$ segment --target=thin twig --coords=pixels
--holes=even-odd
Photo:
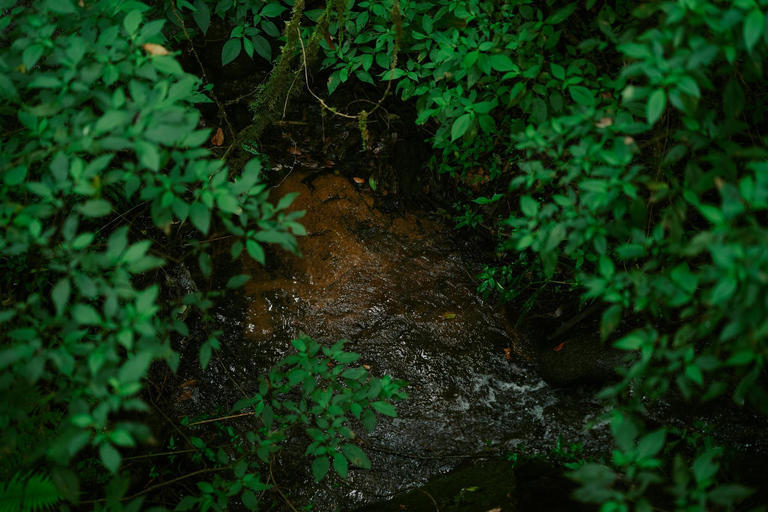
[[[160,488],[164,487],[188,478],[202,474],[230,469],[230,465],[225,467],[213,468],[208,468],[184,475],[160,484],[156,484],[130,496],[120,498],[120,501],[129,501],[139,496]],[[102,503],[107,501],[105,497],[103,499],[83,501],[79,502],[79,504],[87,504]]]
[[[270,473],[270,477],[273,481],[275,490],[277,490],[280,495],[286,503],[294,512],[298,512],[296,509],[288,499],[282,492],[277,484],[272,472],[272,463],[274,460],[274,454],[271,460],[269,469]]]
[[[435,499],[433,498],[431,494],[430,494],[426,491],[422,489],[419,489],[419,490],[430,498],[434,505],[436,510],[436,512],[440,512],[440,510]]]
[[[254,410],[251,412],[243,413],[210,419],[196,422],[185,425],[187,427],[218,421],[235,418],[252,415],[256,414]]]

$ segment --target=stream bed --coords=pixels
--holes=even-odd
[[[299,191],[293,208],[308,211],[303,223],[309,234],[300,240],[301,257],[271,249],[266,268],[244,258],[242,272],[253,274],[241,297],[245,312],[235,305],[218,308],[224,332],[221,354],[223,365],[211,364],[183,405],[187,410],[210,410],[214,404],[229,407],[243,396],[230,381],[229,374],[249,392],[257,390],[257,378],[293,350],[289,341],[303,332],[327,346],[342,338],[348,340],[346,350],[358,353],[374,375],[388,375],[410,382],[408,400],[397,403],[398,418],[379,417],[377,428],[370,434],[360,434],[362,446],[372,461],[372,470],[352,470],[346,482],[333,476],[314,486],[306,459],[282,456],[275,479],[289,489],[292,502],[318,511],[345,510],[396,496],[466,463],[515,451],[521,443],[531,451],[552,449],[560,436],[568,442],[583,442],[586,453],[595,453],[611,440],[606,426],[586,431],[584,427],[601,413],[601,405],[593,397],[596,388],[553,387],[537,376],[530,362],[515,352],[527,343],[512,326],[504,309],[479,299],[475,277],[480,268],[479,249],[460,239],[443,218],[421,213],[383,213],[379,208],[379,200],[371,190],[332,172],[316,173],[294,170],[273,191],[275,197]]]

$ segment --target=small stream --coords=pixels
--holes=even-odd
[[[360,363],[370,366],[372,373],[410,381],[409,400],[398,403],[398,418],[380,417],[375,432],[360,435],[372,463],[371,471],[351,471],[346,483],[331,477],[314,487],[306,459],[278,467],[281,485],[297,484],[291,491],[295,505],[315,504],[313,510],[348,510],[364,504],[388,498],[452,470],[469,459],[512,452],[522,442],[529,450],[551,450],[560,435],[569,442],[583,441],[587,453],[604,448],[609,438],[606,427],[585,431],[583,427],[601,413],[601,406],[593,398],[594,388],[554,388],[538,377],[528,361],[506,348],[523,344],[503,309],[478,298],[474,277],[479,269],[477,250],[462,244],[445,220],[422,214],[385,214],[378,210],[372,192],[337,175],[293,171],[275,191],[275,198],[290,192],[301,192],[293,207],[307,211],[304,223],[309,235],[300,241],[302,258],[284,253],[272,254],[266,268],[243,259],[243,271],[254,275],[243,292],[247,311],[220,309],[224,331],[222,356],[230,374],[250,392],[257,390],[256,378],[293,350],[289,341],[302,332],[328,345],[339,339],[350,340],[345,349],[362,354]],[[183,407],[199,411],[213,409],[214,404],[230,406],[241,397],[220,366],[212,363]]]

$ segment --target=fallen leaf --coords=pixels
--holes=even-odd
[[[491,509],[486,512],[501,512],[501,507],[498,507]]]
[[[511,348],[506,348],[504,349],[505,357],[507,360],[511,360],[512,359],[511,354]]]
[[[370,370],[371,368],[371,366],[366,364],[361,365],[367,370]]]
[[[287,151],[290,154],[295,155],[297,156],[302,154],[302,152],[299,148],[295,147],[289,147]]]
[[[197,385],[197,380],[193,379],[191,379],[186,381],[179,386],[181,388],[193,387]]]
[[[166,48],[161,45],[152,43],[146,43],[141,46],[148,54],[152,55],[165,56],[171,54]]]
[[[613,125],[613,119],[609,117],[603,117],[594,125],[598,128],[605,128]]]
[[[565,346],[563,345],[567,342],[562,342],[554,348],[554,351],[558,351],[559,352]]]
[[[365,182],[365,180],[363,178],[355,177],[353,179],[355,183],[360,184],[364,184]]]
[[[456,316],[456,314],[451,312],[446,312],[442,314],[442,318],[447,319],[454,319]]]
[[[219,127],[216,132],[211,139],[211,144],[215,146],[220,146],[223,144],[224,140],[224,135],[223,130]]]
[[[189,400],[192,396],[192,390],[188,389],[181,394],[177,397],[177,401],[182,401]]]

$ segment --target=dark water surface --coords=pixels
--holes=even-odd
[[[449,226],[440,219],[408,214],[383,214],[377,209],[371,192],[331,173],[315,176],[294,171],[275,191],[277,197],[293,190],[301,193],[294,206],[307,211],[304,223],[309,235],[299,242],[303,257],[282,254],[271,259],[266,268],[245,260],[243,272],[255,274],[245,290],[247,312],[222,310],[221,317],[225,330],[221,355],[230,375],[249,393],[257,389],[256,377],[293,351],[289,341],[302,332],[329,346],[338,339],[350,340],[345,349],[359,353],[373,375],[388,375],[409,381],[409,400],[397,403],[398,418],[380,417],[376,430],[369,435],[357,430],[373,465],[371,471],[352,470],[346,483],[331,477],[317,486],[312,485],[306,458],[289,463],[285,454],[275,469],[277,481],[289,488],[295,505],[315,504],[313,510],[347,510],[409,490],[472,459],[514,450],[520,442],[530,449],[551,449],[559,435],[569,442],[583,441],[588,452],[603,448],[608,439],[606,427],[585,432],[584,426],[602,412],[592,389],[551,387],[535,374],[527,361],[508,349],[521,341],[500,307],[482,302],[476,293],[477,255],[458,245]],[[185,407],[206,411],[216,404],[230,406],[242,396],[219,365],[211,364]]]

